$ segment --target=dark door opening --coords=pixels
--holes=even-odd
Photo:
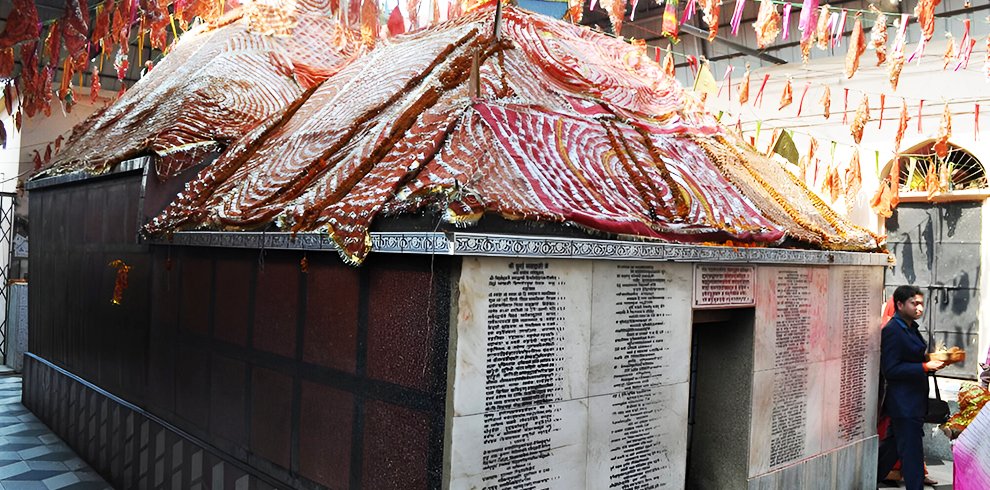
[[[694,312],[688,421],[687,489],[747,489],[748,485],[749,450],[754,348],[754,308],[717,310],[698,310]]]

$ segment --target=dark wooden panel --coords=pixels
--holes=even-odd
[[[299,306],[300,259],[303,255],[293,252],[277,251],[265,253],[263,268],[259,266],[257,276],[257,285],[254,302],[253,345],[255,349],[271,352],[289,358],[295,357]]]
[[[290,438],[292,414],[292,379],[288,376],[264,368],[254,368],[252,373],[251,428],[250,447],[252,452],[286,469],[290,467]]]
[[[254,274],[255,263],[253,254],[240,251],[232,251],[217,258],[215,278],[217,286],[216,291],[216,300],[214,314],[214,338],[242,346],[247,346],[247,334],[251,308],[251,286]]]
[[[302,476],[331,488],[346,488],[350,477],[350,470],[352,430],[354,418],[354,400],[351,394],[311,382],[303,382],[301,386],[301,403],[299,451],[300,462],[299,466]]]
[[[430,446],[443,441],[431,441],[430,420],[428,414],[377,401],[368,401],[365,405],[363,470],[362,479],[362,488],[371,489],[390,489],[399,487],[410,490],[428,488],[428,465]]]
[[[357,356],[357,340],[360,270],[343,264],[337,256],[329,254],[312,254],[308,256],[309,272],[306,276],[307,283],[306,322],[304,337],[303,359],[307,362],[351,373],[355,373]]]

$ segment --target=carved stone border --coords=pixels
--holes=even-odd
[[[552,237],[426,232],[372,232],[373,251],[380,253],[401,253],[544,258],[572,258],[587,259],[704,262],[882,266],[893,265],[892,256],[885,254],[789,249],[720,247],[649,242]],[[339,250],[326,234],[316,233],[293,234],[282,232],[193,232],[178,232],[169,239],[155,240],[153,244],[238,248],[309,250]]]

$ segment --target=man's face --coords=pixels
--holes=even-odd
[[[913,320],[917,320],[922,317],[924,310],[924,297],[920,294],[913,297],[909,298],[903,303],[897,303],[897,309],[902,318]]]

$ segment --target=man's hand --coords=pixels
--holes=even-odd
[[[930,360],[924,363],[926,372],[938,371],[938,370],[942,369],[948,365],[946,362],[938,360]]]

